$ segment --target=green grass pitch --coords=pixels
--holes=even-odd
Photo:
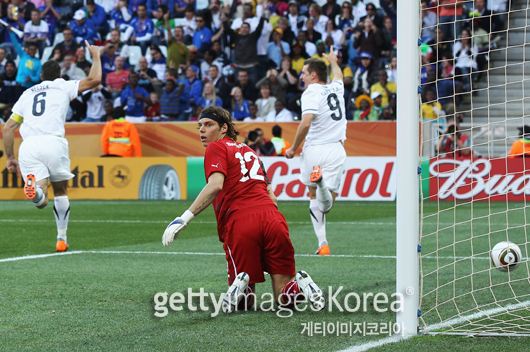
[[[382,323],[396,320],[392,311],[380,313],[369,303],[366,312],[313,311],[295,312],[291,318],[281,318],[271,311],[239,312],[211,317],[211,312],[184,310],[178,312],[172,311],[164,318],[155,318],[154,297],[157,292],[184,293],[192,287],[197,293],[200,287],[218,296],[227,290],[226,264],[221,244],[218,240],[215,219],[211,208],[196,218],[170,247],[162,247],[161,237],[167,223],[190,206],[190,201],[72,201],[68,237],[71,254],[7,261],[7,258],[54,253],[56,227],[51,206],[40,212],[28,201],[0,201],[0,274],[0,351],[44,350],[147,351],[335,351],[380,340],[386,336],[302,334],[303,325],[309,322],[346,323]],[[295,250],[297,270],[306,269],[322,289],[344,287],[337,300],[341,303],[348,292],[392,294],[395,290],[395,202],[337,202],[327,218],[327,227],[332,257],[312,256],[317,246],[306,202],[280,202],[279,207],[288,221]],[[409,340],[376,348],[375,351],[485,351],[497,346],[516,351],[528,350],[530,338],[471,338],[448,336],[419,336]],[[501,226],[508,220],[514,232],[525,228],[514,224],[524,224],[524,214],[509,216],[498,216],[490,226]],[[439,235],[458,236],[459,228],[446,224],[454,221],[449,213],[436,222],[442,224]],[[470,248],[464,242],[454,250],[464,257],[470,250],[487,251],[487,243],[479,241]],[[507,205],[482,203],[474,206],[473,214],[500,211]],[[432,251],[440,241],[431,236],[422,243],[424,251]],[[257,295],[271,291],[269,278],[265,283],[257,284]],[[484,231],[477,222],[472,229],[479,239]],[[429,217],[424,226],[432,230],[434,219]],[[426,212],[434,212],[437,204],[427,204]],[[463,217],[470,216],[464,206],[458,213]],[[460,225],[465,233],[471,222]],[[427,263],[426,269],[433,270],[433,264]],[[479,275],[476,281],[485,279]]]

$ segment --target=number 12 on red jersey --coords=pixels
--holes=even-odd
[[[242,178],[238,181],[245,182],[250,179],[253,179],[263,181],[265,180],[264,176],[257,174],[260,168],[260,164],[257,156],[252,152],[246,152],[243,156],[239,151],[234,156],[240,160]],[[246,166],[246,163],[252,161],[254,158],[250,173]]]

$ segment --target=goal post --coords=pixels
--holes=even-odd
[[[419,136],[419,125],[418,121],[419,111],[418,91],[420,80],[420,73],[419,24],[420,4],[419,0],[400,0],[397,9],[397,36],[399,40],[397,51],[398,68],[397,73],[397,177],[398,181],[396,207],[396,293],[403,295],[403,308],[397,312],[396,323],[403,327],[404,335],[417,335],[418,319],[418,306],[420,289],[419,282],[419,257],[418,253],[419,235],[419,178],[418,174],[419,160],[419,144],[416,136]]]

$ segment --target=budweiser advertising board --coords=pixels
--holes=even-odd
[[[337,200],[394,201],[396,196],[396,157],[348,157],[345,166],[344,172],[341,179],[341,185],[339,190]],[[281,157],[261,157],[271,181],[272,187],[279,200],[309,200],[309,195],[308,188],[300,182],[300,158],[288,159]]]
[[[530,187],[526,187],[530,180],[530,158],[473,159],[461,159],[443,158],[437,159],[433,158],[423,163],[423,192],[425,197],[429,195],[430,200],[479,200],[504,201],[508,200],[517,201],[524,201],[526,196],[530,194]],[[428,167],[428,175],[424,169]]]

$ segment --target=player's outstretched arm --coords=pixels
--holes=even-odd
[[[330,62],[332,70],[333,76],[333,80],[343,80],[343,75],[342,71],[340,67],[337,63],[338,59],[333,49],[333,45],[330,48],[330,54],[323,53],[325,54],[322,55]]]
[[[189,209],[184,212],[181,216],[174,219],[167,227],[162,238],[162,242],[164,246],[169,246],[171,243],[193,218],[207,208],[212,203],[223,187],[225,175],[219,172],[215,172],[210,175],[207,184],[200,193]]]
[[[294,157],[298,149],[302,143],[305,139],[309,130],[314,115],[310,113],[302,115],[302,119],[297,131],[296,135],[291,148],[286,151],[285,156],[289,159]]]
[[[3,132],[4,146],[7,159],[7,169],[17,173],[17,175],[20,175],[20,170],[18,162],[15,158],[14,151],[14,133],[21,124],[11,118],[7,122],[4,128]]]
[[[89,45],[88,41],[85,40],[85,43],[88,48],[93,60],[91,68],[88,77],[80,81],[78,91],[80,93],[93,88],[97,87],[101,82],[102,75],[102,71],[100,53],[99,47],[94,45]]]

